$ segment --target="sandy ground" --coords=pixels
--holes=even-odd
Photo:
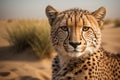
[[[27,50],[25,52],[17,54],[18,55],[14,54],[15,53],[11,51],[10,48],[8,48],[2,49],[4,48],[0,49],[0,80],[50,80],[51,78],[51,64],[52,58],[48,59],[50,58],[42,59],[44,60],[39,60],[36,56],[31,53],[33,51]]]
[[[38,60],[32,53],[29,49],[25,51],[21,54],[22,53],[15,55],[14,53],[9,46],[7,42],[1,39],[0,40],[0,80],[50,80],[51,78],[51,64],[52,58],[41,60]],[[104,30],[102,32],[103,38],[102,36],[103,42],[103,46],[106,50],[117,53],[119,52],[120,54],[120,28],[114,28],[112,24],[105,26]],[[2,25],[0,28],[0,32],[2,33],[3,32],[5,28]]]
[[[120,26],[119,28],[115,28],[113,24],[108,24],[110,25],[105,25],[103,30],[102,33],[102,37],[103,47],[108,51],[114,53],[120,53]]]
[[[39,60],[36,56],[31,53],[33,52],[29,50],[29,49],[25,51],[22,53],[16,54],[8,47],[9,48],[0,49],[0,80],[50,80],[51,78],[51,64],[52,58],[48,58],[41,60]]]
[[[44,60],[39,60],[33,53],[30,49],[28,49],[25,51],[21,53],[17,54],[13,51],[15,50],[13,49],[9,46],[8,42],[1,38],[1,36],[2,38],[4,33],[5,35],[5,32],[6,28],[15,23],[15,21],[11,22],[13,23],[7,23],[6,25],[6,21],[0,21],[0,80],[51,80],[51,62],[53,58],[54,57],[43,59]]]

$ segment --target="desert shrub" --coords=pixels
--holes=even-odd
[[[51,46],[49,33],[50,31],[50,27],[47,21],[45,20],[36,20],[38,21],[32,20],[20,20],[16,22],[17,23],[13,25],[15,26],[9,26],[6,31],[7,32],[7,36],[9,37],[6,38],[7,40],[13,47],[17,52],[20,52],[26,50],[27,48],[31,48],[34,52],[39,58],[42,58],[50,56],[50,54],[53,50],[52,46]]]
[[[105,25],[107,25],[111,23],[112,21],[110,19],[106,19],[104,22]]]
[[[116,27],[120,27],[120,19],[116,19],[114,22],[115,26]]]

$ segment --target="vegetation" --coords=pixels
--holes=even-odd
[[[7,27],[7,31],[6,29],[7,35],[6,40],[10,43],[17,52],[20,52],[26,50],[27,48],[31,48],[34,52],[36,56],[37,55],[40,59],[45,57],[49,57],[51,52],[53,51],[53,49],[50,42],[50,38],[49,34],[50,30],[50,27],[47,21],[45,20],[17,20],[19,21],[15,21],[17,22],[11,26]]]
[[[116,27],[120,27],[120,19],[116,19],[114,22],[115,26]]]
[[[110,19],[106,19],[104,23],[106,25],[110,24],[112,21]]]

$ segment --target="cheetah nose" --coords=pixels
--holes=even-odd
[[[77,48],[77,46],[81,45],[81,42],[69,42],[69,43],[72,47]]]

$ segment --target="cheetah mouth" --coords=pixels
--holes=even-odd
[[[74,48],[73,52],[81,52],[79,51],[75,49]]]
[[[80,53],[81,51],[75,49],[73,50],[66,50],[66,52],[73,54]]]
[[[83,55],[83,54],[85,50],[86,49],[82,49],[82,50],[78,48],[74,48],[76,49],[65,49],[65,50],[69,56],[74,57],[78,57],[82,55]]]
[[[78,53],[82,52],[76,49],[75,49],[71,51],[68,51],[68,52],[73,53],[76,54],[74,53]]]
[[[78,57],[82,55],[83,53],[82,52],[77,50],[72,50],[74,51],[69,51],[68,54],[69,55],[72,57]]]
[[[77,53],[81,53],[84,52],[86,48],[73,48],[75,49],[71,48],[73,49],[69,48],[65,48],[65,51],[69,53],[75,53],[73,54]]]

